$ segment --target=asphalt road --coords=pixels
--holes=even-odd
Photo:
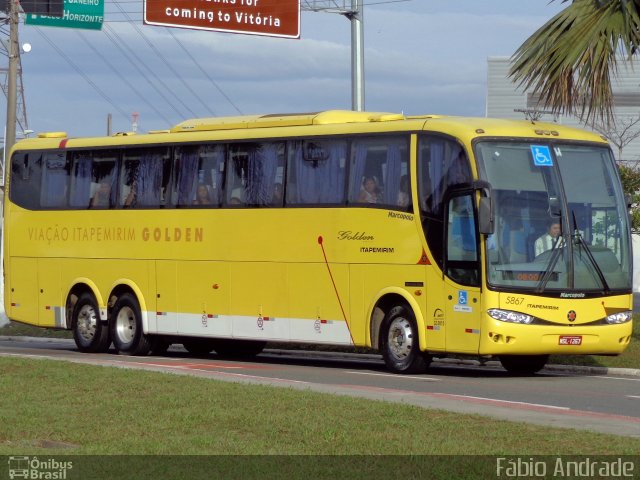
[[[167,372],[235,382],[271,385],[408,404],[463,413],[474,413],[502,419],[593,431],[640,438],[640,372],[626,371],[628,375],[581,372],[562,372],[545,370],[535,376],[511,377],[499,366],[442,362],[435,362],[425,375],[395,375],[387,372],[380,356],[273,350],[268,350],[251,361],[226,360],[213,354],[201,357],[190,356],[179,346],[173,346],[165,356],[130,357],[114,354],[84,354],[77,351],[71,340],[0,338],[0,356],[17,356]]]

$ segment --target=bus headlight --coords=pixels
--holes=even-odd
[[[487,312],[491,317],[497,320],[505,322],[523,324],[529,324],[533,322],[534,318],[533,316],[518,312],[506,310],[498,309],[489,309]]]
[[[607,323],[612,324],[620,324],[625,323],[631,320],[633,316],[632,311],[625,311],[607,316],[606,319]]]

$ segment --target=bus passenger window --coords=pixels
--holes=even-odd
[[[283,187],[282,183],[275,183],[274,186],[273,190],[273,194],[271,204],[273,206],[283,206],[284,194]],[[279,175],[282,176],[282,173]]]
[[[411,196],[409,179],[408,175],[403,175],[400,180],[400,189],[399,189],[396,201],[397,206],[403,209],[408,208],[411,202]]]
[[[352,143],[350,176],[349,183],[349,202],[357,204],[376,204],[383,205],[396,210],[408,210],[411,198],[410,189],[408,159],[408,140],[404,137],[392,136],[376,137],[359,138]]]
[[[71,171],[71,182],[69,204],[76,208],[109,208],[115,204],[116,187],[117,183],[116,171],[118,152],[103,150],[101,151],[78,151],[73,153]]]
[[[284,167],[284,160],[285,142],[270,142],[256,143],[252,142],[232,145],[230,149],[230,166],[227,178],[227,197],[229,205],[245,204],[253,207],[276,206],[282,206],[282,200],[274,202],[278,196],[282,197],[282,188],[278,189],[277,185],[281,186]]]
[[[209,186],[203,183],[199,183],[197,187],[196,192],[196,197],[192,204],[195,206],[209,206],[213,204],[212,197]]]
[[[321,204],[340,205],[344,204],[345,193],[347,151],[347,141],[340,139],[334,140],[315,139],[311,140],[303,140],[291,142],[289,148],[287,178],[285,187],[286,203],[302,205],[306,204],[315,205]]]
[[[115,205],[115,201],[117,190],[116,186],[117,182],[116,170],[117,154],[105,154],[96,152],[93,156],[92,161],[92,196],[90,204],[90,208],[109,208]]]
[[[219,207],[222,201],[222,191],[224,182],[226,145],[220,144],[204,144],[206,145],[187,146],[176,148],[175,169],[177,173],[174,177],[173,198],[177,207]]]
[[[93,208],[103,207],[104,208],[109,207],[111,192],[111,182],[107,181],[101,181],[95,190],[91,200],[90,205]]]
[[[44,164],[40,202],[41,207],[59,208],[67,206],[67,198],[70,176],[70,165],[67,161],[65,153],[48,153],[44,155]]]
[[[378,182],[376,177],[369,176],[364,178],[362,184],[358,197],[358,203],[381,203],[382,196],[380,187],[378,186]]]
[[[244,205],[246,202],[246,192],[249,158],[246,145],[231,145],[229,151],[229,167],[227,172],[226,187],[227,204],[234,206]]]
[[[11,200],[21,207],[31,209],[37,209],[39,206],[38,202],[40,197],[41,186],[42,152],[31,152],[29,153],[18,153],[13,155],[11,161],[11,183],[9,193]]]
[[[164,193],[169,182],[170,172],[169,152],[167,148],[150,148],[148,149],[138,149],[127,151],[123,158],[123,167],[121,172],[119,201],[121,206],[126,207],[159,208],[165,204]]]

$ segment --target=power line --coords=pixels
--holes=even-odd
[[[194,63],[200,70],[209,80],[219,92],[235,109],[238,113],[242,115],[242,112],[223,90],[221,88],[208,74],[201,66],[179,39],[173,33],[170,28],[166,28],[167,31],[176,42],[181,47],[184,52]]]
[[[41,29],[40,27],[35,27],[36,31],[45,39],[70,66],[91,86],[93,87],[100,96],[128,121],[128,114],[114,103],[84,72],[53,42],[50,39]]]
[[[164,120],[167,125],[172,123],[157,109],[153,103],[147,100],[143,93],[138,90],[133,83],[123,76],[121,74],[109,60],[91,44],[86,36],[81,31],[76,29],[77,35],[82,39],[84,43],[90,47],[99,58],[125,83],[160,117]]]
[[[165,57],[158,51],[156,47],[146,36],[135,23],[132,22],[132,25],[136,31],[140,36],[170,70],[174,74],[176,78],[180,80],[187,90],[191,92],[194,97],[198,99],[206,111],[208,110],[212,115],[216,115],[204,101],[200,97],[188,84],[182,77],[167,61]],[[124,13],[117,1],[114,1],[114,4]],[[127,14],[124,15],[129,18]]]
[[[167,97],[148,76],[147,73],[139,66],[141,65],[150,72],[152,71],[145,63],[120,37],[110,26],[106,26],[103,30],[104,33],[129,61],[139,73],[147,82],[168,104],[181,118],[185,118],[185,116],[177,110],[175,106],[171,103]],[[176,94],[173,90],[169,88],[163,80],[159,76],[155,76],[155,80],[160,83],[165,90],[171,93],[174,98],[181,104],[183,108],[189,112],[191,117],[198,117]],[[132,55],[136,59],[135,63],[131,58]],[[131,55],[128,54],[125,49],[129,51]],[[124,46],[120,45],[120,41]]]

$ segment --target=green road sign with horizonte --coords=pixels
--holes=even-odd
[[[49,26],[58,27],[75,28],[97,30],[101,30],[102,25],[104,18],[104,0],[64,0],[64,9],[62,17],[52,17],[44,15],[27,14],[25,22],[28,25]]]

